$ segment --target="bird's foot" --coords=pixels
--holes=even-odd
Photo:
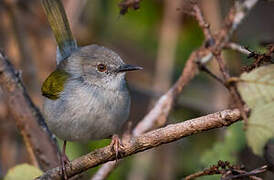
[[[63,174],[61,174],[65,180],[69,179],[68,178],[65,166],[71,163],[70,162],[70,161],[65,152],[66,148],[66,145],[67,141],[64,141],[63,148],[61,155],[61,173]]]
[[[69,164],[70,164],[70,160],[68,158],[66,154],[62,154],[61,159],[62,170],[62,174],[65,180],[69,179],[68,178],[65,166]]]
[[[117,162],[120,155],[123,154],[124,150],[124,147],[121,140],[118,136],[119,135],[114,135],[113,134],[111,143],[110,145],[112,149],[115,153],[116,157],[116,162]]]

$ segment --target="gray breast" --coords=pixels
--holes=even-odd
[[[48,99],[45,101],[44,108],[48,125],[50,129],[54,133],[60,138],[64,140],[75,141],[84,141],[108,138],[112,135],[118,133],[121,128],[127,119],[129,114],[130,100],[127,88],[123,88],[116,91],[112,90],[107,90],[103,88],[87,86],[72,81],[66,85],[65,91],[58,100],[53,101]]]

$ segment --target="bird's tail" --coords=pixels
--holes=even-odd
[[[73,51],[77,48],[77,44],[73,37],[71,32],[69,23],[61,0],[41,0],[42,4],[51,28],[54,34],[56,41],[58,45],[57,50],[57,54],[56,58],[57,64],[64,59],[70,56],[72,52]]]

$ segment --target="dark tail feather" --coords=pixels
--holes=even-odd
[[[57,45],[58,43],[57,54],[57,64],[64,59],[71,55],[72,51],[73,51],[77,48],[77,44],[72,35],[67,17],[62,3],[61,0],[41,0],[43,7],[49,22],[51,28],[53,32],[56,39]]]

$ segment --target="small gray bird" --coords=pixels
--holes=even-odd
[[[49,129],[61,139],[71,141],[84,141],[108,138],[118,133],[122,126],[128,118],[130,105],[130,98],[126,83],[125,76],[125,71],[140,70],[140,67],[125,64],[119,56],[115,52],[103,47],[95,45],[82,47],[77,49],[66,59],[60,62],[55,71],[47,78],[42,87],[42,92],[46,99],[44,103],[44,112]]]
[[[57,50],[57,66],[55,71],[51,73],[42,86],[42,94],[46,97],[43,108],[46,122],[50,130],[58,137],[64,140],[62,156],[62,171],[65,179],[67,179],[64,164],[69,161],[65,154],[66,141],[84,141],[114,137],[112,143],[117,157],[119,148],[119,139],[117,135],[128,118],[130,106],[130,98],[125,79],[125,72],[142,69],[141,67],[125,64],[118,54],[107,48],[96,45],[91,45],[83,47],[77,47],[76,41],[73,39],[63,5],[60,0],[41,0],[44,9],[58,45]]]

